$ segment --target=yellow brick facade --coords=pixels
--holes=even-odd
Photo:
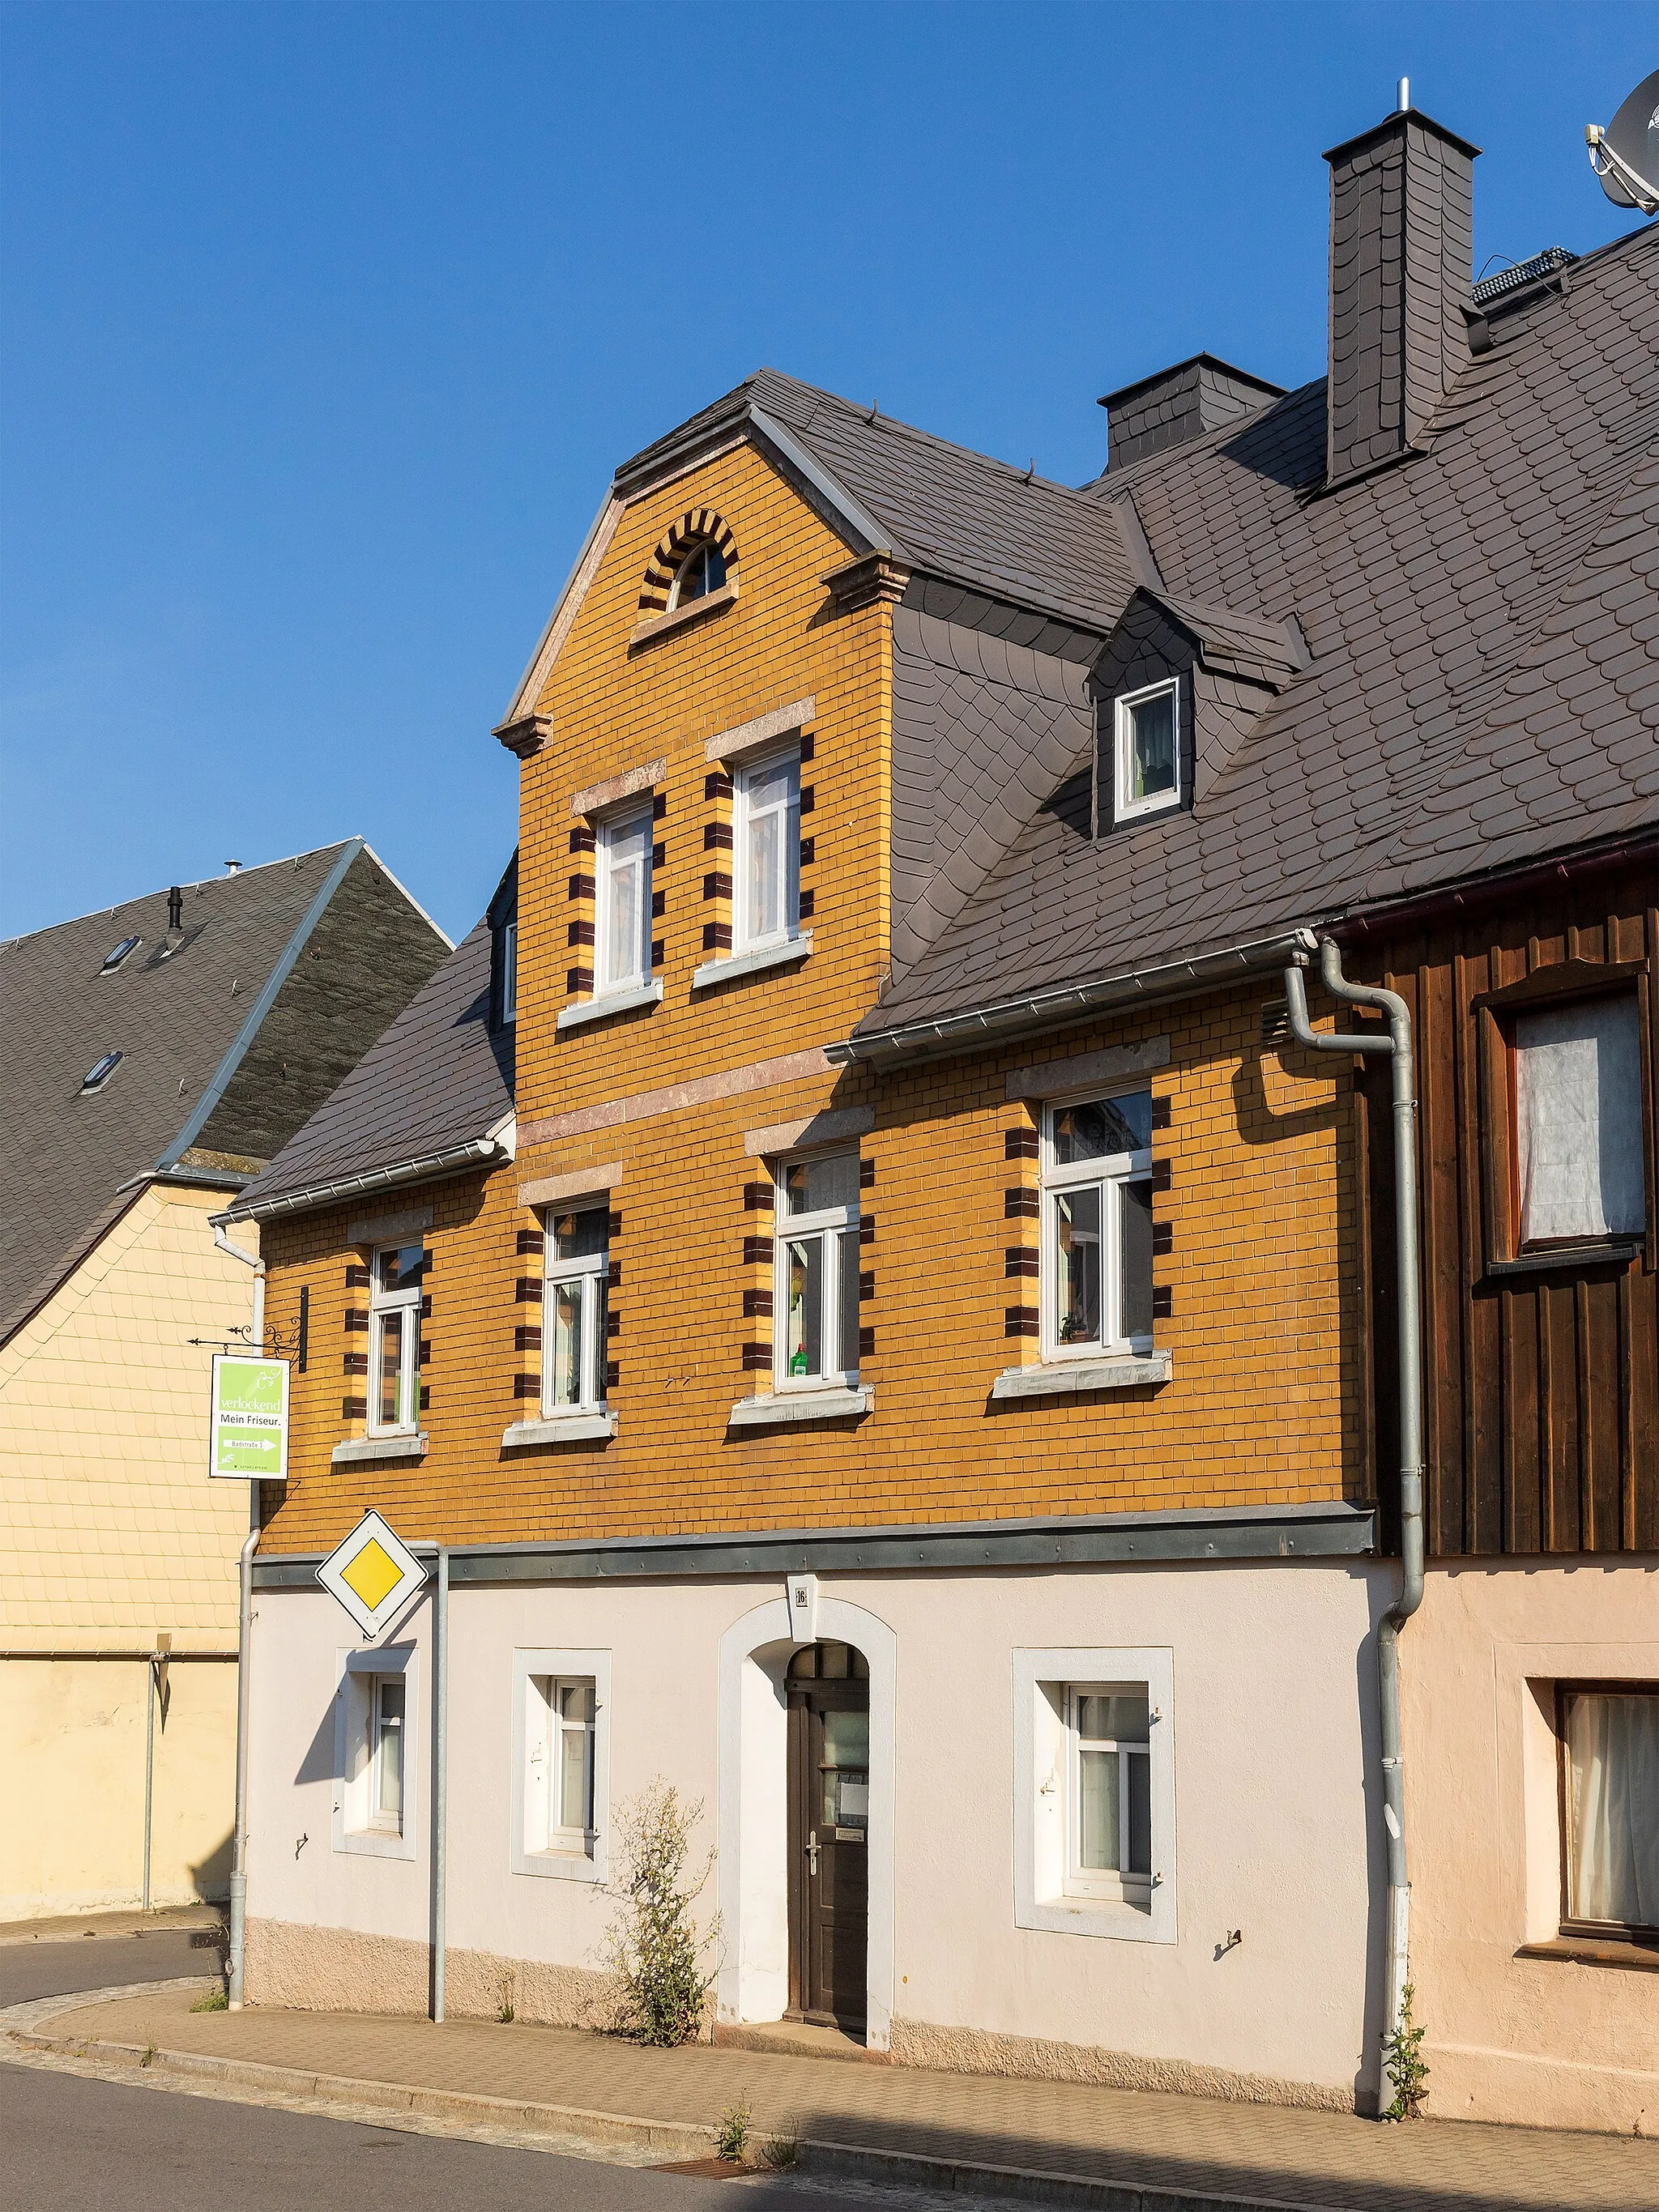
[[[880,602],[842,614],[823,582],[850,551],[762,458],[742,447],[624,509],[536,704],[551,734],[522,771],[516,1164],[419,1193],[434,1208],[424,1460],[333,1467],[328,1453],[349,1433],[347,1310],[368,1297],[349,1285],[345,1210],[269,1226],[271,1324],[291,1338],[302,1285],[311,1289],[309,1370],[294,1382],[293,1475],[267,1537],[276,1552],[326,1548],[373,1503],[411,1539],[520,1540],[1316,1501],[1360,1491],[1358,1351],[1344,1285],[1358,1265],[1358,1125],[1348,1078],[1261,1040],[1260,985],[887,1074],[833,1068],[821,1056],[874,1002],[886,963],[891,614]],[[1048,1060],[1158,1039],[1168,1049],[1149,1085],[1170,1106],[1153,1153],[1169,1176],[1154,1205],[1170,1245],[1155,1267],[1170,1310],[1155,1333],[1175,1362],[1169,1382],[1115,1394],[993,1401],[996,1376],[1038,1353],[1005,1319],[1038,1285],[1007,1273],[1009,1248],[1036,1244],[1036,1223],[1009,1214],[1007,1193],[1038,1172],[1006,1146],[1036,1109],[1008,1097],[1007,1075]],[[860,1370],[874,1407],[861,1421],[730,1429],[732,1405],[769,1382],[744,1361],[771,1327],[744,1309],[771,1273],[744,1260],[745,1238],[772,1234],[744,1192],[765,1176],[744,1133],[845,1107],[866,1109],[862,1323],[874,1336]],[[812,954],[803,964],[693,992],[713,902],[702,878],[731,855],[705,847],[705,826],[730,817],[708,787],[707,740],[787,703],[810,697],[810,814]],[[514,1385],[540,1367],[514,1336],[542,1317],[514,1289],[541,1266],[521,1248],[540,1223],[519,1200],[521,1183],[619,1164],[612,1197],[613,1439],[505,1450],[503,1430],[538,1409]],[[561,1035],[555,1024],[585,954],[570,929],[593,910],[571,887],[592,865],[572,848],[572,795],[658,760],[662,1004]],[[651,553],[677,517],[699,505],[717,513],[736,539],[741,589],[707,617],[631,644]]]

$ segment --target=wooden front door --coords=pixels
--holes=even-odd
[[[792,2017],[861,2031],[866,2011],[869,1687],[867,1666],[861,1654],[844,1644],[819,1643],[795,1652],[787,1669]]]

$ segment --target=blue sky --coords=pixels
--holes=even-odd
[[[489,737],[617,461],[764,363],[861,398],[959,441],[1074,482],[1103,462],[1102,392],[1204,347],[1286,385],[1323,373],[1326,176],[1321,149],[1381,118],[1404,71],[1418,105],[1486,149],[1477,169],[1476,264],[1557,243],[1583,251],[1632,228],[1593,183],[1581,137],[1659,58],[1659,7],[1601,4],[1062,4],[602,8],[497,0],[0,3],[0,935],[32,928],[154,887],[362,833],[453,935],[477,918],[515,838],[515,767]]]

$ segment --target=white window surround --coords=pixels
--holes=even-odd
[[[337,1647],[331,1847],[335,1852],[412,1861],[416,1856],[416,1832],[419,1753],[416,1645],[404,1644],[375,1649]],[[401,1674],[404,1686],[402,1832],[375,1826],[370,1798],[374,1771],[369,1759],[371,1704],[376,1681]]]
[[[608,1308],[609,1256],[608,1199],[602,1198],[598,1205],[548,1207],[544,1213],[544,1277],[542,1328],[541,1421],[552,1425],[578,1416],[603,1416],[605,1413],[606,1318]],[[563,1290],[574,1302],[577,1362],[573,1397],[557,1396],[556,1362],[560,1343],[556,1317],[557,1294]],[[556,1251],[559,1218],[589,1224],[587,1237],[599,1239],[597,1250],[563,1258]]]
[[[416,1239],[378,1244],[371,1255],[368,1409],[368,1440],[404,1439],[405,1449],[418,1433],[421,1380],[420,1342],[427,1261],[422,1237],[422,1260],[413,1283],[385,1285],[384,1276],[389,1255],[417,1249]],[[389,1422],[381,1418],[386,1318],[395,1315],[398,1319],[400,1392],[404,1417]]]
[[[799,747],[798,743],[741,763],[733,774],[732,956],[789,947],[799,935]]]
[[[719,1655],[719,1743],[716,1882],[723,1935],[716,1986],[718,2017],[724,2021],[769,2022],[781,2019],[788,2002],[787,1711],[782,1681],[789,1657],[799,1641],[781,1581],[774,1597],[736,1619],[720,1638]],[[887,1621],[819,1584],[816,1635],[855,1646],[868,1663],[870,1702],[866,2045],[872,2052],[888,2050],[896,1990],[894,1924],[897,1636]]]
[[[501,1446],[508,1449],[548,1444],[607,1440],[617,1433],[618,1419],[617,1413],[603,1407],[586,1412],[566,1411],[546,1417],[512,1423],[503,1431]]]
[[[373,1463],[426,1455],[430,1440],[426,1433],[410,1431],[343,1441],[334,1447],[330,1457],[332,1464]]]
[[[1041,1358],[1044,1367],[1060,1370],[1075,1363],[1102,1370],[1155,1358],[1152,1333],[1116,1334],[1112,1324],[1120,1316],[1125,1186],[1146,1187],[1152,1168],[1151,1147],[1061,1164],[1054,1159],[1054,1120],[1067,1109],[1147,1095],[1146,1082],[1127,1080],[1053,1097],[1040,1109],[1040,1174],[1039,1263]],[[1099,1188],[1098,1256],[1099,1338],[1068,1342],[1060,1340],[1054,1322],[1060,1256],[1055,1196]],[[1057,1381],[1054,1389],[1131,1387],[1163,1377],[1144,1373],[1129,1381],[1084,1384]]]
[[[603,1885],[608,1878],[611,1654],[608,1650],[520,1649],[514,1650],[513,1663],[509,1866],[514,1875]],[[593,1682],[595,1700],[592,1755],[593,1832],[586,1849],[537,1844],[544,1826],[538,1819],[531,1771],[541,1697],[532,1686],[538,1680]]]
[[[1132,820],[1177,807],[1182,804],[1181,763],[1182,738],[1181,708],[1181,686],[1178,679],[1165,679],[1119,696],[1114,702],[1113,781],[1113,817],[1115,821]],[[1173,699],[1174,782],[1171,787],[1141,798],[1133,797],[1134,740],[1134,708],[1166,695]]]
[[[600,817],[595,823],[595,885],[594,1001],[644,988],[651,978],[652,869],[653,816],[651,803]]]
[[[556,1030],[565,1032],[616,1015],[660,1004],[664,997],[664,983],[659,976],[639,986],[601,994],[572,1002],[559,1012],[556,1022]]]
[[[734,1402],[727,1417],[732,1426],[782,1425],[807,1421],[842,1419],[862,1414],[873,1409],[875,1393],[870,1386],[819,1385],[816,1388],[803,1386],[769,1394],[759,1394]]]
[[[811,955],[813,942],[811,931],[798,931],[795,934],[771,945],[721,955],[700,964],[694,971],[690,987],[696,992],[749,975],[802,963]]]
[[[1173,1652],[1159,1646],[1018,1648],[1012,1653],[1015,1925],[1024,1929],[1125,1941],[1174,1943],[1176,1939],[1176,1802]],[[1145,1683],[1153,1714],[1150,1734],[1152,1877],[1150,1905],[1067,1894],[1066,1686],[1095,1683]]]
[[[1073,1357],[1054,1363],[1006,1369],[995,1378],[990,1394],[994,1399],[1005,1400],[1024,1397],[1146,1388],[1169,1381],[1173,1372],[1172,1353],[1166,1349],[1141,1355],[1088,1358]]]
[[[859,1386],[858,1294],[860,1168],[858,1151],[813,1151],[770,1162],[774,1192],[774,1394],[779,1395],[852,1395]],[[817,1247],[817,1298],[820,1366],[796,1376],[790,1372],[792,1244]],[[811,1190],[814,1176],[836,1176],[851,1197],[793,1212],[790,1207],[790,1178],[799,1170],[804,1190]],[[807,1311],[813,1279],[809,1270],[804,1285],[803,1318]],[[852,1275],[848,1298],[848,1270]]]

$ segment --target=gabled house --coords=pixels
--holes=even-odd
[[[0,1836],[0,1917],[222,1894],[232,1808],[237,1637],[236,1555],[249,1527],[246,1485],[208,1479],[209,1376],[213,1349],[251,1343],[257,1239],[216,1242],[212,1217],[288,1143],[446,953],[448,942],[359,837],[293,859],[164,890],[0,945],[0,1714],[9,1811]]]
[[[714,2033],[816,2023],[899,2062],[1067,2075],[1370,2111],[1389,2098],[1381,2049],[1411,1976],[1443,2112],[1628,2129],[1650,2100],[1659,1649],[1650,1612],[1656,1488],[1654,936],[1659,234],[1471,284],[1472,146],[1413,110],[1333,150],[1329,379],[1291,393],[1205,355],[1111,396],[1103,476],[1066,488],[764,370],[622,466],[496,735],[522,762],[518,869],[453,998],[513,1028],[514,1158],[425,1160],[404,1136],[356,1157],[398,1185],[373,1207],[325,1187],[337,1155],[306,1133],[227,1212],[263,1224],[276,1327],[326,1298],[341,1365],[295,1387],[303,1448],[257,1560],[252,1832],[331,1832],[327,1853],[255,1855],[246,1967],[253,1999],[425,2008],[437,1829],[447,1839],[451,2008],[594,2021],[611,1844],[628,1802],[659,1775],[706,1803],[721,1925]],[[434,1614],[423,1601],[375,1638],[353,1636],[315,1570],[368,1505],[447,1553],[447,1798],[430,1803]],[[495,1142],[496,1093],[444,1125],[455,1143]],[[412,1048],[376,1080],[386,1097],[451,1062]]]

